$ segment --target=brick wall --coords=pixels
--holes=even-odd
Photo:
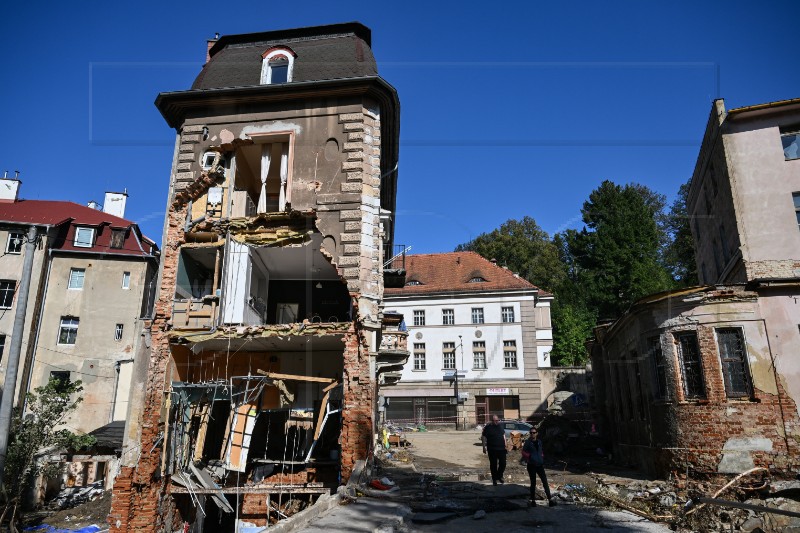
[[[357,460],[366,458],[373,433],[374,381],[371,377],[368,345],[361,332],[354,331],[345,335],[344,366],[344,401],[340,439],[341,451],[341,469],[342,483],[347,481]]]

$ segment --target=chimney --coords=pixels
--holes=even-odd
[[[18,193],[21,181],[17,179],[20,171],[15,171],[15,178],[8,178],[8,171],[4,171],[4,175],[0,181],[0,200],[7,200],[16,201],[18,198]]]
[[[106,192],[103,207],[104,212],[124,219],[127,198],[128,196],[126,188],[125,191],[121,193],[113,192]]]
[[[214,39],[211,39],[207,40],[207,46],[206,65],[210,60],[211,56],[210,55],[210,51],[213,46],[219,39],[219,33],[215,33],[215,35]]]

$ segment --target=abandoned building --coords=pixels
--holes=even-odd
[[[150,329],[151,358],[134,368],[134,379],[143,393],[132,397],[121,471],[115,485],[110,521],[113,531],[259,531],[286,514],[286,499],[304,504],[348,480],[356,461],[366,458],[375,434],[376,384],[380,374],[402,358],[402,349],[382,350],[383,258],[392,254],[399,137],[399,103],[395,89],[378,75],[369,29],[357,22],[324,26],[225,36],[208,42],[206,62],[190,90],[160,94],[155,102],[169,126],[177,131],[155,317]]]
[[[85,206],[66,201],[26,200],[19,197],[21,181],[2,177],[0,181],[0,241],[4,251],[0,262],[0,366],[3,381],[11,358],[17,360],[16,391],[3,391],[23,409],[26,393],[44,385],[52,378],[64,381],[83,381],[83,401],[66,422],[67,428],[77,433],[90,433],[126,419],[134,359],[148,359],[141,337],[143,324],[152,311],[159,248],[142,233],[136,224],[124,218],[127,193],[106,193],[102,207],[94,201]],[[85,450],[69,468],[65,478],[56,480],[53,485],[80,483],[88,477],[111,484],[121,446],[121,442],[115,447],[106,447],[99,457]],[[19,306],[24,319],[18,331],[13,328]],[[72,456],[64,456],[69,463]]]
[[[380,388],[382,410],[385,419],[401,424],[456,425],[462,428],[486,423],[493,414],[508,419],[528,418],[543,407],[539,368],[550,366],[549,355],[553,346],[550,307],[553,297],[512,272],[472,252],[409,255],[405,258],[406,280],[403,286],[386,288],[385,309],[405,316],[410,356],[397,384]]]
[[[767,467],[777,475],[795,475],[800,467],[800,362],[795,355],[800,337],[800,99],[726,110],[722,100],[714,101],[691,183],[687,200],[701,286],[654,295],[641,299],[617,322],[596,328],[594,343],[590,343],[597,399],[604,411],[603,429],[621,459],[663,476],[672,472],[700,474],[739,473],[755,466]]]

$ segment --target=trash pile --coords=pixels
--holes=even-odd
[[[47,504],[47,508],[51,510],[61,510],[71,508],[84,503],[95,500],[103,496],[105,492],[104,487],[104,480],[100,480],[85,486],[81,486],[65,487],[51,500]]]

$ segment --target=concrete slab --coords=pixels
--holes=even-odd
[[[364,532],[372,533],[377,530],[391,531],[402,524],[405,517],[411,514],[410,508],[406,505],[391,501],[366,498],[360,498],[354,503],[347,505],[342,505],[332,510],[319,519],[312,521],[303,528],[302,532],[331,533]]]

